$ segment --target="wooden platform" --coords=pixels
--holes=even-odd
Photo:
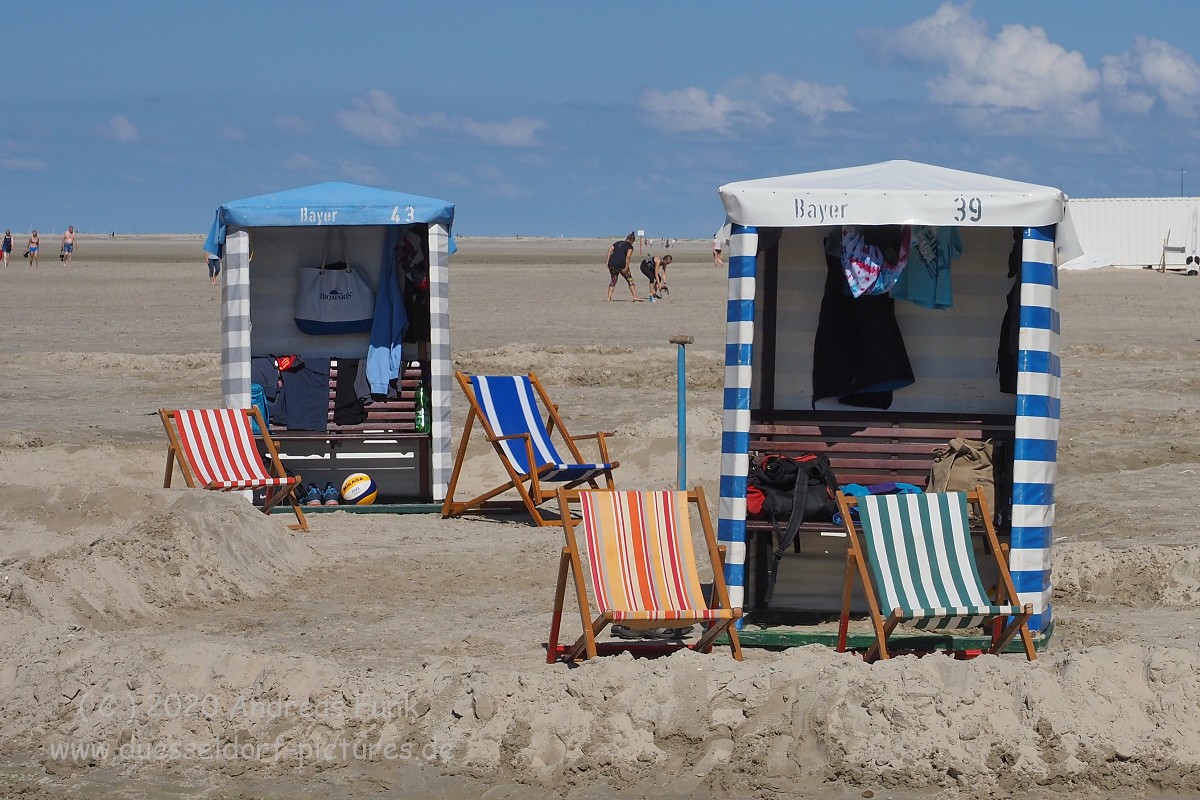
[[[807,626],[762,625],[748,622],[738,633],[741,646],[778,650],[808,645],[819,644],[834,648],[837,640],[837,621],[830,624]],[[895,655],[937,652],[953,653],[958,657],[972,657],[985,651],[990,645],[990,637],[978,634],[911,633],[898,631],[888,639],[888,650]],[[867,620],[860,620],[861,631],[854,631],[855,622],[851,623],[852,627],[847,639],[848,648],[852,651],[864,651],[875,642],[875,637],[867,628]],[[1033,632],[1034,647],[1039,653],[1048,646],[1056,624],[1052,621],[1043,632]],[[1003,652],[1024,655],[1019,639],[1008,644]],[[718,643],[727,644],[723,639],[718,638]]]

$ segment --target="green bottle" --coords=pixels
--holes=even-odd
[[[417,433],[430,433],[430,406],[428,393],[422,376],[419,380],[414,397],[415,409],[414,427]]]

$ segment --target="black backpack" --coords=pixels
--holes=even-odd
[[[763,605],[769,605],[776,581],[778,568],[784,554],[795,540],[800,523],[809,520],[830,520],[837,509],[836,494],[838,481],[825,454],[805,454],[794,457],[772,454],[768,454],[751,460],[748,477],[747,514],[771,520],[777,546],[768,569]],[[787,527],[781,532],[782,520],[787,520]]]

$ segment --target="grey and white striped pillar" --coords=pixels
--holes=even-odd
[[[226,237],[222,289],[222,326],[221,381],[222,400],[226,408],[248,408],[251,404],[250,354],[251,344],[250,294],[249,277],[249,234],[243,230]]]
[[[430,379],[432,483],[433,500],[440,502],[445,498],[452,465],[451,436],[452,362],[450,344],[450,325],[448,301],[448,280],[449,236],[447,228],[439,223],[429,226],[430,328]]]

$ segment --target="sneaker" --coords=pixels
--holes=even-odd
[[[315,484],[309,484],[306,492],[300,502],[306,506],[318,506],[322,504],[322,496],[320,491]]]
[[[339,505],[339,492],[331,483],[327,483],[321,493],[322,500],[324,505]]]
[[[648,299],[650,303],[652,303],[656,302],[656,297],[652,295]]]

